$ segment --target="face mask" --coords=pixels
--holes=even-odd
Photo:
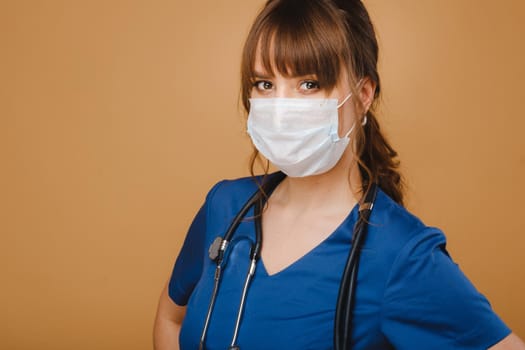
[[[291,177],[302,177],[312,175],[321,174],[333,168],[342,156],[349,142],[349,136],[355,125],[342,137],[338,137],[338,109],[351,97],[350,93],[339,106],[336,99],[294,98],[258,98],[250,99],[250,110],[248,118],[247,130],[257,150],[284,173]]]

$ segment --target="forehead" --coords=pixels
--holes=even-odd
[[[295,45],[285,36],[274,33],[271,36],[259,38],[255,51],[252,57],[251,69],[252,76],[271,76],[281,75],[285,77],[293,77],[310,75],[314,75],[321,79],[326,87],[334,86],[339,79],[341,64],[336,60],[327,61],[319,57],[319,53],[314,47],[305,49],[304,45]]]
[[[277,75],[281,75],[287,77],[293,76],[296,69],[290,68],[288,61],[284,67],[280,66],[280,70],[277,66],[273,49],[273,46],[268,47],[268,53],[263,57],[262,52],[261,45],[259,44],[256,49],[252,66],[252,71],[254,76],[274,77]]]
[[[243,85],[247,86],[256,73],[263,73],[269,76],[281,75],[287,77],[296,77],[310,75],[315,75],[320,85],[328,89],[334,87],[342,77],[342,73],[346,68],[351,69],[351,64],[349,44],[343,18],[333,8],[322,6],[320,1],[300,0],[302,1],[272,1],[257,18],[251,29],[243,51],[243,62],[242,67]]]

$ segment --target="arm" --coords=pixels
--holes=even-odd
[[[397,257],[392,267],[384,297],[382,330],[394,347],[402,349],[487,349],[492,346],[491,350],[525,350],[523,347],[515,347],[517,337],[508,335],[512,332],[494,311],[485,297],[479,293],[446,252],[444,235],[432,229],[426,229],[407,242]],[[512,347],[506,347],[507,343]]]
[[[153,336],[155,350],[179,350],[179,343],[178,339],[181,325],[185,315],[186,307],[175,304],[168,295],[168,283],[164,287],[160,297],[156,316],[155,320]]]
[[[506,337],[495,345],[489,348],[489,350],[525,350],[525,345],[521,339],[516,335],[514,334],[510,334],[510,335]]]
[[[185,304],[201,274],[204,250],[204,238],[206,230],[206,223],[205,218],[206,212],[205,205],[203,205],[194,219],[186,237],[183,246],[174,266],[172,274],[170,278],[164,287],[160,296],[155,321],[153,334],[154,350],[179,350],[179,333],[186,311],[186,306],[180,306],[173,301],[172,297],[176,299],[180,304]],[[173,290],[170,291],[170,281],[172,286]]]
[[[219,185],[216,185],[208,194],[205,202],[198,212],[193,221],[186,236],[183,246],[177,258],[170,278],[163,289],[159,300],[153,333],[154,350],[180,350],[179,335],[182,323],[186,313],[186,306],[179,306],[187,303],[194,288],[201,276],[203,265],[203,261],[207,258],[205,245],[206,227],[206,220],[208,203]]]

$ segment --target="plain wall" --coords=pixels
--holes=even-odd
[[[221,179],[247,175],[250,145],[238,103],[239,53],[249,25],[263,1],[230,0],[216,1],[138,1],[4,0],[0,2],[0,212],[1,287],[0,292],[0,349],[151,349],[151,330],[158,296],[168,276],[188,226],[211,185]],[[525,190],[524,83],[525,3],[521,0],[488,1],[448,0],[367,0],[367,4],[377,28],[381,49],[380,67],[384,91],[380,114],[381,124],[399,153],[409,188],[408,207],[429,225],[441,227],[447,233],[449,252],[510,327],[525,338],[524,205]]]

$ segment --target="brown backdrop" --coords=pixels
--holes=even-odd
[[[243,38],[262,0],[138,1],[3,0],[0,4],[0,227],[1,236],[0,341],[1,349],[150,349],[151,327],[159,292],[168,275],[188,225],[210,186],[221,178],[247,175],[249,144],[237,103],[239,55]],[[382,105],[381,121],[400,153],[410,189],[408,207],[431,225],[442,227],[448,235],[450,252],[479,289],[488,296],[494,307],[516,332],[525,337],[525,310],[524,233],[525,161],[524,116],[522,111],[525,52],[524,1],[518,0],[487,1],[445,0],[367,0],[368,5],[377,26],[382,50],[381,68],[385,94]]]

